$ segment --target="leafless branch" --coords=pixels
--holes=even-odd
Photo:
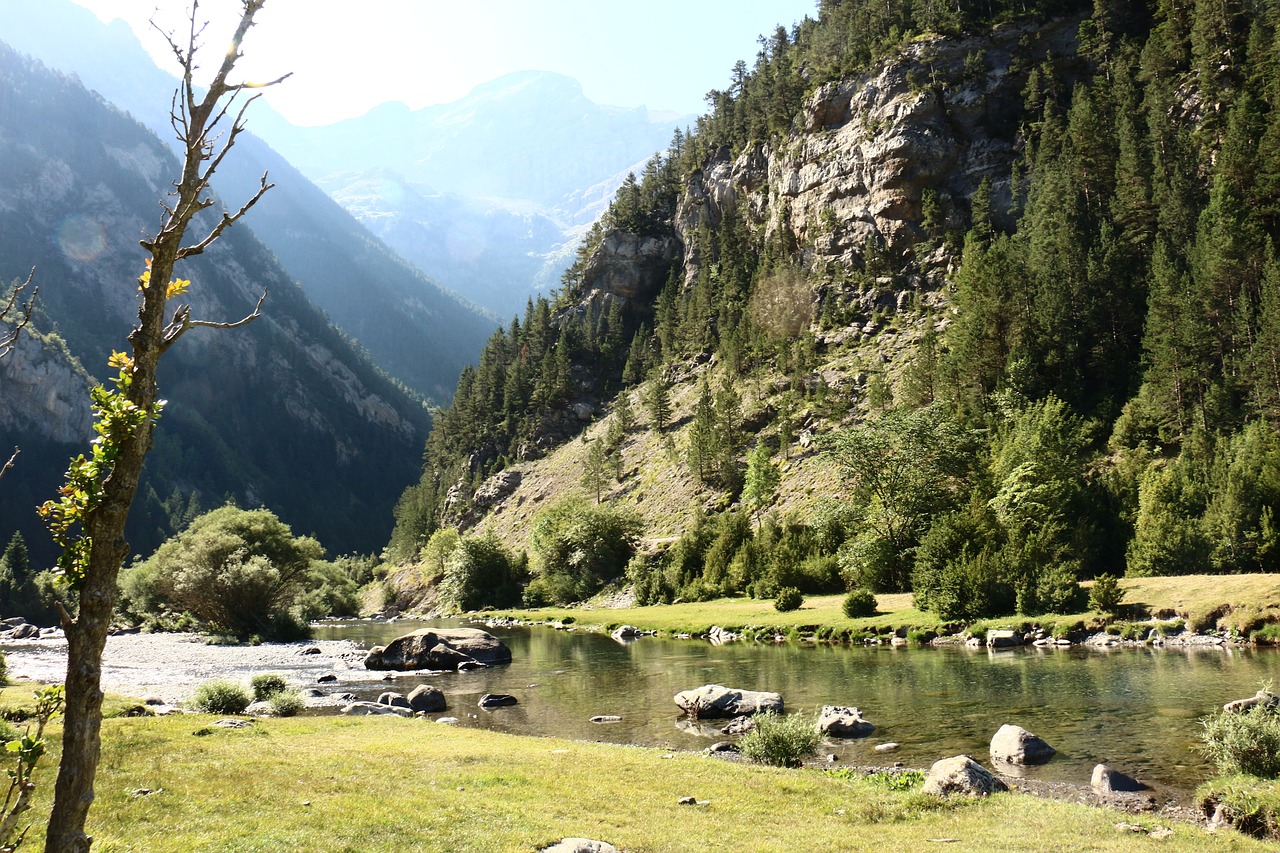
[[[163,331],[162,349],[166,349],[178,340],[189,329],[198,327],[218,329],[233,329],[247,324],[261,317],[261,309],[268,292],[264,290],[260,296],[252,312],[241,319],[233,322],[223,322],[192,319],[190,315],[190,305],[181,305],[175,313],[173,318]]]
[[[203,240],[192,246],[182,248],[177,256],[179,260],[195,255],[201,254],[208,246],[216,240],[227,227],[233,224],[246,214],[268,190],[272,189],[276,185],[267,183],[267,176],[265,172],[260,180],[260,187],[250,199],[234,214],[229,214],[224,211],[220,221]]]
[[[33,268],[25,282],[17,287],[9,296],[7,300],[0,309],[0,321],[9,321],[11,311],[17,306],[19,315],[14,326],[0,334],[0,359],[9,354],[13,349],[21,332],[30,321],[34,309],[35,299],[38,292],[38,286],[33,286],[35,269]],[[30,286],[31,291],[20,305],[19,300],[22,295]]]
[[[12,468],[21,450],[16,446],[11,456],[5,464],[0,469],[0,479]]]

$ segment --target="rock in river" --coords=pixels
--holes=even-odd
[[[494,636],[482,630],[469,628],[426,628],[393,639],[386,647],[374,646],[365,658],[365,668],[373,670],[415,670],[419,669],[454,670],[471,662],[486,664],[508,663],[512,660],[509,648]]]
[[[854,738],[869,736],[874,730],[874,725],[862,718],[860,709],[853,707],[831,706],[824,706],[817,722],[817,727],[820,732],[834,737],[850,737]]]
[[[1015,765],[1040,764],[1046,762],[1055,754],[1056,750],[1041,738],[1018,726],[1004,723],[993,737],[990,744],[990,752],[993,760]]]
[[[778,693],[727,688],[720,685],[705,685],[699,688],[680,692],[674,698],[675,703],[690,716],[702,718],[731,717],[762,712],[783,713],[783,699]]]

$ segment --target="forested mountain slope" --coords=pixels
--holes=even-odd
[[[558,293],[493,338],[433,431],[422,481],[402,497],[392,550],[410,561],[441,526],[491,527],[512,547],[534,546],[535,598],[574,596],[623,571],[620,563],[595,573],[595,584],[538,584],[537,573],[573,571],[551,563],[537,513],[568,487],[618,513],[637,512],[652,537],[680,537],[665,553],[634,559],[625,573],[643,601],[804,588],[914,590],[918,605],[952,617],[1068,608],[1078,580],[1103,572],[1141,574],[1280,570],[1280,267],[1275,258],[1280,190],[1280,16],[1274,4],[1244,0],[918,4],[825,0],[816,19],[766,37],[754,65],[740,64],[706,116],[636,183],[622,188]]]
[[[190,280],[194,316],[227,321],[249,314],[262,289],[269,291],[262,320],[229,333],[195,332],[174,349],[161,371],[161,392],[169,399],[131,523],[130,540],[135,553],[146,553],[201,508],[209,509],[230,498],[245,506],[267,505],[301,532],[315,533],[334,552],[375,549],[380,546],[395,495],[414,475],[429,418],[424,406],[374,367],[350,339],[334,329],[251,230],[252,215],[180,272]],[[37,560],[48,559],[48,542],[34,508],[55,493],[70,455],[83,451],[89,438],[86,374],[103,377],[111,350],[120,349],[136,318],[135,284],[143,269],[138,240],[159,221],[156,212],[179,168],[168,148],[140,125],[83,87],[0,44],[0,278],[7,288],[35,267],[40,290],[33,336],[24,335],[14,356],[0,363],[0,445],[23,447],[17,466],[5,476],[0,511],[0,536],[21,529]]]

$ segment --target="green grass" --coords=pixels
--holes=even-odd
[[[815,631],[822,626],[838,631],[860,631],[883,632],[890,628],[910,627],[937,628],[942,622],[934,615],[916,610],[912,607],[910,594],[878,595],[879,611],[876,616],[854,619],[845,616],[842,610],[844,595],[808,596],[799,609],[787,612],[776,611],[772,600],[741,598],[726,598],[703,602],[616,609],[550,608],[500,612],[492,615],[526,620],[556,622],[571,616],[578,625],[602,627],[630,624],[643,629],[671,633],[704,633],[714,625],[733,631],[764,629]]]
[[[838,638],[865,633],[883,634],[890,630],[941,631],[945,624],[934,614],[915,610],[910,593],[877,595],[877,615],[863,618],[848,618],[841,610],[845,595],[808,596],[799,610],[778,613],[769,599],[727,598],[703,602],[628,608],[548,608],[499,612],[492,615],[529,621],[557,622],[572,616],[577,625],[602,628],[625,624],[669,634],[701,634],[716,626],[735,631],[772,629],[785,634],[791,632],[812,633],[822,629]],[[1253,625],[1280,621],[1280,574],[1228,575],[1198,575],[1177,577],[1121,579],[1125,594],[1120,611],[1128,617],[1170,612],[1181,618],[1227,609],[1223,625],[1232,625],[1232,613]],[[1040,626],[1052,632],[1059,625],[1066,629],[1082,625],[1099,631],[1108,617],[1093,611],[1069,614],[1015,615],[978,620],[970,626],[975,630]]]
[[[569,835],[605,840],[630,853],[701,850],[766,851],[928,850],[943,845],[951,851],[1072,851],[1203,850],[1211,843],[1204,830],[1152,818],[1138,820],[1110,811],[1007,794],[980,801],[940,801],[919,793],[814,769],[792,770],[728,763],[698,754],[515,736],[396,718],[305,717],[256,722],[252,728],[193,736],[210,718],[182,717],[107,720],[95,802],[88,827],[99,853],[159,851],[254,851],[313,850],[533,851]],[[33,817],[48,813],[57,744],[38,772],[39,791]],[[1176,835],[1160,842],[1114,827],[1120,820],[1173,826]],[[1263,846],[1227,830],[1211,840],[1215,850],[1263,850]],[[43,826],[34,826],[27,844],[40,850]],[[707,804],[683,807],[676,802],[687,795]]]

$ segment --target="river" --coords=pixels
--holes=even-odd
[[[1280,653],[1272,649],[1164,648],[974,650],[963,648],[832,647],[803,644],[764,645],[746,642],[715,646],[705,641],[645,637],[624,643],[586,630],[559,631],[546,627],[490,627],[512,650],[513,663],[471,672],[427,675],[365,671],[361,650],[423,626],[460,623],[402,620],[391,623],[359,621],[320,624],[315,643],[248,647],[209,647],[183,635],[133,635],[108,640],[103,685],[115,691],[182,701],[202,681],[217,676],[246,680],[253,672],[281,672],[300,686],[316,685],[332,697],[344,692],[371,699],[386,689],[406,694],[421,682],[441,688],[459,724],[516,733],[696,750],[722,738],[714,728],[684,720],[671,699],[676,692],[709,683],[781,693],[789,712],[812,713],[825,704],[856,705],[877,728],[869,739],[825,741],[822,750],[842,763],[927,765],[941,758],[965,752],[985,762],[991,735],[1005,722],[1018,724],[1044,738],[1059,751],[1049,764],[1026,771],[1042,780],[1087,783],[1093,766],[1104,761],[1168,794],[1184,796],[1212,772],[1196,750],[1201,718],[1226,701],[1251,695],[1280,672]],[[65,642],[45,640],[6,644],[11,675],[59,681],[65,664]],[[485,712],[476,706],[484,693],[511,693],[520,704]],[[894,753],[876,753],[872,747],[890,740],[902,744]],[[595,715],[618,715],[620,723],[591,723]],[[334,673],[337,682],[315,685],[321,673]],[[304,645],[320,649],[320,654],[301,655]]]

